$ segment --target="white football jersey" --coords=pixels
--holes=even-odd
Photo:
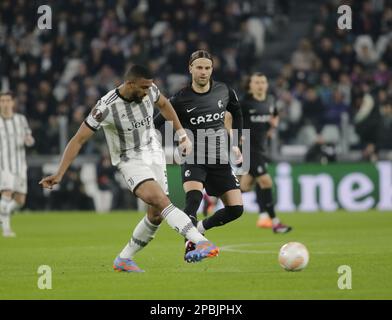
[[[162,150],[162,146],[159,138],[155,130],[153,120],[154,104],[159,100],[160,92],[157,86],[154,83],[149,89],[147,95],[143,98],[141,103],[130,101],[120,95],[118,88],[114,89],[109,92],[99,100],[86,119],[85,124],[94,131],[102,127],[107,141],[111,157],[111,161],[114,166],[117,166],[121,160],[125,161],[134,155],[143,151],[154,150]]]
[[[27,135],[31,135],[31,130],[25,116],[21,114],[15,113],[11,118],[7,119],[0,117],[0,171],[6,171],[16,175],[22,175],[26,173],[27,169],[25,150],[25,139]]]

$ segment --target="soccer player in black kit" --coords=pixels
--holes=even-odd
[[[283,224],[276,216],[274,208],[274,202],[272,190],[273,182],[267,168],[270,160],[266,152],[266,145],[271,133],[273,129],[277,127],[279,119],[278,112],[272,96],[267,94],[268,88],[268,81],[266,76],[261,73],[255,73],[250,76],[248,87],[248,92],[245,97],[241,101],[244,129],[250,129],[250,168],[248,174],[241,176],[241,190],[244,192],[250,191],[253,186],[254,182],[257,182],[256,191],[257,199],[260,209],[260,216],[257,222],[257,226],[263,228],[272,228],[274,233],[285,233],[291,231],[291,227]]]
[[[188,214],[199,231],[204,234],[206,230],[223,225],[240,217],[243,212],[243,205],[239,182],[230,166],[227,133],[224,124],[226,111],[231,113],[233,121],[233,129],[237,129],[240,135],[242,128],[242,113],[236,93],[224,83],[212,80],[213,63],[211,55],[207,51],[199,50],[191,55],[189,62],[189,71],[192,77],[192,82],[173,96],[170,100],[184,128],[192,131],[194,138],[194,149],[193,156],[186,159],[185,163],[181,165],[183,187],[186,194],[186,203],[184,212]],[[222,200],[224,207],[202,221],[197,222],[197,212],[203,197],[202,192],[204,188],[209,195],[218,197]],[[231,149],[239,164],[242,160],[242,156],[238,145],[233,145]],[[159,115],[154,118],[154,123],[158,129],[163,123],[163,118]],[[207,141],[215,143],[216,152],[208,152],[208,145]],[[187,240],[185,254],[194,249],[194,244]]]

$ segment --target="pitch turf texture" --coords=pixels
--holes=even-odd
[[[255,228],[256,214],[245,214],[237,221],[223,227],[210,230],[206,235],[222,249],[218,258],[208,259],[196,264],[188,264],[183,261],[183,242],[179,235],[164,223],[153,241],[137,255],[136,261],[146,272],[142,274],[116,273],[112,269],[112,261],[128,240],[131,230],[142,217],[142,213],[113,213],[101,215],[90,213],[19,214],[13,217],[13,225],[18,238],[0,238],[0,299],[392,299],[392,214],[373,211],[365,213],[348,213],[344,212],[303,214],[280,214],[283,221],[295,227],[291,233],[275,235],[269,230]],[[277,259],[279,248],[288,241],[299,241],[306,245],[310,253],[310,262],[307,268],[300,272],[287,272],[280,267]],[[40,264],[52,267],[52,290],[40,290],[37,286],[39,275],[37,271]],[[338,289],[338,268],[342,265],[349,265],[352,271],[352,290],[342,290]]]

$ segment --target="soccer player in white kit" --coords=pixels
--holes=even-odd
[[[58,170],[54,175],[44,178],[39,182],[47,189],[60,182],[65,172],[79,152],[83,144],[101,127],[104,131],[111,157],[112,164],[120,170],[131,192],[148,204],[147,214],[138,224],[134,230],[131,239],[114,261],[113,267],[116,271],[137,272],[143,272],[133,260],[134,255],[143,248],[153,239],[158,228],[163,219],[174,229],[183,236],[198,244],[195,250],[189,252],[189,259],[195,262],[210,257],[218,255],[219,249],[202,235],[193,225],[189,217],[171,203],[168,197],[168,191],[165,156],[153,123],[153,115],[154,105],[158,106],[162,115],[172,123],[179,136],[179,148],[188,155],[191,151],[192,145],[180,123],[174,110],[167,98],[162,95],[157,87],[153,82],[151,73],[144,66],[134,65],[126,72],[123,84],[109,92],[101,98],[68,144],[63,154]]]
[[[34,142],[28,123],[24,115],[14,112],[15,101],[12,92],[0,93],[0,191],[1,195],[0,206],[0,223],[2,226],[2,233],[4,237],[14,237],[17,235],[12,231],[10,222],[12,213],[23,206],[26,200],[27,188],[27,168],[25,152],[25,146],[32,146]]]

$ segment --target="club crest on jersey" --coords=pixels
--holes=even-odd
[[[95,107],[92,111],[92,116],[97,122],[101,122],[103,119],[103,115],[102,111],[101,111]]]
[[[143,100],[145,100],[142,102],[144,102],[147,108],[153,107],[152,106],[152,104],[150,99],[147,95]]]
[[[218,106],[219,108],[223,108],[224,106],[222,100],[218,100]]]

